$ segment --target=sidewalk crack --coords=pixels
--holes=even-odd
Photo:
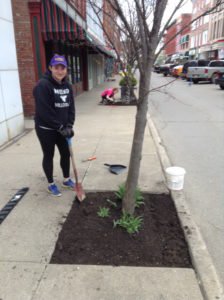
[[[44,269],[39,279],[38,280],[37,285],[35,289],[32,293],[31,300],[35,300],[34,299],[37,293],[37,291],[44,276],[48,265],[46,264]]]

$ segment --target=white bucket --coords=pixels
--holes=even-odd
[[[184,176],[186,172],[184,168],[178,167],[168,167],[170,168],[166,168],[165,172],[166,172],[167,181],[167,185],[170,190],[181,190],[183,189],[184,181]]]

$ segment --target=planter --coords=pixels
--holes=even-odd
[[[121,86],[121,101],[124,102],[130,103],[130,102],[138,100],[136,98],[136,96],[134,90],[136,89],[135,87]]]

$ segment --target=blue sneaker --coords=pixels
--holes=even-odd
[[[63,182],[62,185],[64,188],[72,189],[72,191],[75,187],[75,183],[70,177],[68,180]]]
[[[48,192],[52,194],[51,195],[59,197],[60,195],[61,197],[61,193],[58,188],[56,184],[50,184],[48,187]]]

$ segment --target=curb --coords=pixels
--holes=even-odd
[[[224,300],[224,292],[223,287],[218,276],[210,255],[207,249],[200,232],[195,222],[193,221],[185,200],[184,191],[171,191],[171,196],[174,202],[181,225],[188,245],[190,254],[192,261],[203,297],[207,300]],[[164,146],[156,128],[148,112],[147,119],[148,127],[151,134],[154,142],[156,146],[157,151],[164,175],[165,177],[165,169],[171,166],[171,163],[167,154]]]

